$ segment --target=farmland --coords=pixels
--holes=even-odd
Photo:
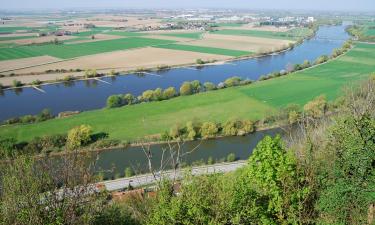
[[[73,58],[76,57],[101,53],[106,52],[136,48],[149,46],[169,44],[173,41],[142,38],[122,38],[124,39],[119,39],[102,41],[83,43],[68,45],[59,45],[51,44],[43,45],[23,46],[11,48],[0,48],[0,60],[15,59],[27,57],[47,55],[63,59]]]
[[[72,127],[82,124],[92,125],[94,132],[105,132],[109,134],[110,138],[126,140],[132,140],[149,135],[161,133],[177,123],[183,124],[191,120],[224,122],[232,118],[258,120],[291,103],[302,105],[319,95],[324,94],[330,100],[334,100],[341,92],[344,85],[353,84],[365,78],[375,71],[375,45],[367,44],[356,44],[355,48],[345,55],[322,65],[286,76],[269,80],[257,82],[251,85],[201,93],[196,95],[175,98],[171,100],[130,106],[109,110],[105,109],[85,112],[79,115],[63,119],[56,119],[36,124],[25,125],[7,126],[0,128],[0,137],[15,137],[20,141],[33,139],[33,137],[67,132]]]
[[[211,32],[215,34],[230,35],[249,36],[267,38],[289,40],[294,40],[310,35],[312,31],[306,28],[296,28],[286,32],[277,32],[258,30],[252,30],[232,29],[226,29],[214,31]]]

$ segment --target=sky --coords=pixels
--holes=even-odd
[[[289,9],[294,10],[320,10],[355,11],[375,11],[375,0],[0,0],[0,9],[46,9],[50,8],[57,9],[86,8],[99,8],[103,9],[114,8],[192,8],[228,8],[251,9],[266,9],[285,10]]]

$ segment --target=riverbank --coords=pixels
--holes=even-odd
[[[328,100],[333,100],[339,95],[344,85],[357,82],[368,77],[370,73],[374,72],[375,56],[374,45],[355,44],[354,48],[345,55],[337,59],[332,60],[327,63],[305,71],[300,71],[289,75],[254,83],[250,85],[236,87],[201,93],[194,95],[175,98],[165,101],[141,104],[113,109],[103,109],[85,112],[68,118],[51,120],[36,124],[6,126],[0,127],[0,137],[13,137],[21,141],[25,141],[48,134],[59,134],[64,133],[76,126],[83,124],[90,125],[95,133],[103,132],[108,134],[110,139],[125,140],[131,141],[140,137],[144,137],[162,133],[179,123],[184,124],[189,121],[215,121],[222,124],[231,118],[257,120],[261,119],[292,103],[301,106],[315,97],[322,94],[326,95]]]
[[[314,29],[312,35],[307,36],[296,42],[290,45],[285,48],[277,49],[264,53],[259,53],[253,54],[237,57],[232,57],[225,59],[213,60],[216,62],[212,63],[198,64],[194,62],[190,63],[177,64],[165,65],[160,65],[152,67],[147,67],[143,68],[138,67],[126,70],[119,70],[116,68],[109,68],[98,70],[97,69],[98,75],[96,78],[104,77],[108,77],[115,76],[113,73],[124,75],[127,75],[139,73],[143,71],[146,72],[162,72],[166,69],[159,69],[158,66],[164,66],[169,68],[167,70],[171,69],[175,69],[187,67],[195,67],[210,66],[219,65],[232,62],[249,59],[253,59],[275,55],[283,53],[288,51],[301,44],[306,40],[313,38],[317,32]],[[48,73],[18,74],[13,74],[12,76],[8,76],[0,77],[0,83],[6,87],[2,90],[10,90],[25,87],[35,87],[31,82],[38,80],[42,83],[37,86],[47,85],[66,82],[62,76],[64,74],[71,77],[71,79],[75,81],[90,80],[95,78],[85,78],[85,71],[74,72],[70,71],[67,71],[63,73]],[[23,85],[19,87],[12,87],[14,79],[20,81]],[[65,61],[70,61],[73,59],[62,60]],[[47,64],[53,64],[54,62]]]

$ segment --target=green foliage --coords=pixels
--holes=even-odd
[[[232,136],[237,135],[238,130],[237,121],[231,120],[229,121],[227,121],[224,125],[222,131],[224,135],[228,136]]]
[[[236,86],[240,85],[240,83],[242,79],[239,77],[236,76],[229,78],[224,81],[226,87],[229,87]]]
[[[106,107],[109,108],[114,108],[121,107],[123,104],[123,96],[121,95],[111,95],[113,96],[109,96],[107,100]]]
[[[193,94],[194,93],[192,84],[189,82],[185,82],[181,85],[180,89],[180,93],[182,96],[189,95]]]
[[[193,122],[189,121],[186,125],[187,139],[190,140],[194,140],[196,138],[197,134],[197,133],[194,126]]]
[[[92,129],[90,126],[86,125],[80,125],[82,126],[78,126],[70,130],[68,133],[67,139],[67,143],[66,144],[68,149],[73,150],[77,149],[87,144],[91,141],[91,137]]]
[[[325,113],[327,108],[327,103],[326,99],[324,95],[322,95],[315,98],[315,99],[309,102],[304,106],[304,110],[307,116],[309,116],[313,118],[318,118],[322,117]]]
[[[216,124],[217,123],[211,122],[206,122],[202,124],[201,130],[200,132],[203,139],[207,139],[215,137],[215,136],[218,132],[218,128]]]
[[[85,72],[85,77],[88,78],[92,78],[97,76],[97,72],[96,69],[87,69]]]
[[[215,84],[214,84],[210,82],[205,82],[204,85],[203,85],[206,91],[211,91],[216,89],[216,88]]]
[[[169,99],[173,98],[177,96],[177,92],[174,87],[170,87],[166,89],[165,89],[163,93],[163,98],[165,99]]]
[[[134,171],[129,167],[126,167],[124,173],[125,177],[130,177],[134,175]]]
[[[234,162],[236,159],[236,155],[234,153],[230,153],[230,155],[229,153],[226,159],[227,162]]]
[[[93,224],[96,225],[135,225],[139,224],[138,222],[133,219],[130,210],[129,210],[123,205],[114,204],[107,207],[94,218]]]
[[[19,87],[23,86],[22,82],[17,80],[13,80],[12,83],[13,87]]]

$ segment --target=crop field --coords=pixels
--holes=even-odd
[[[0,60],[18,59],[27,57],[47,55],[63,59],[73,58],[76,57],[101,53],[114,51],[119,50],[123,50],[142,47],[148,46],[152,46],[163,45],[173,43],[173,41],[156,39],[138,38],[121,38],[123,39],[118,39],[101,41],[84,43],[65,45],[62,44],[58,45],[51,44],[45,45],[23,46],[11,48],[0,48]]]
[[[246,36],[250,36],[268,38],[278,39],[293,40],[303,37],[311,33],[310,29],[304,28],[296,28],[286,32],[275,32],[269,31],[253,30],[229,29],[225,29],[211,32],[214,34],[231,35]]]
[[[16,40],[24,39],[37,38],[37,36],[18,36],[10,37],[12,36],[2,37],[0,35],[0,41],[3,41]]]
[[[196,39],[200,39],[202,36],[203,32],[199,32],[185,33],[179,32],[177,33],[167,33],[161,34],[159,35],[168,36],[179,37],[183,38]]]
[[[211,54],[224,55],[236,57],[253,54],[252,52],[236,50],[226,49],[209,47],[197,46],[190,45],[172,44],[167,44],[169,45],[156,46],[159,48],[164,48],[178,50],[188,51],[206,53]]]
[[[122,36],[127,37],[138,37],[147,35],[146,33],[134,32],[118,31],[111,31],[109,32],[105,32],[105,34],[112,35]]]
[[[85,124],[92,126],[95,132],[107,132],[112,139],[132,140],[149,135],[157,134],[167,130],[178,122],[182,125],[190,120],[224,122],[229,119],[249,119],[256,120],[266,116],[280,108],[292,103],[303,105],[317,96],[323,94],[330,100],[335,99],[345,85],[352,85],[363,79],[367,78],[369,74],[375,72],[375,45],[367,44],[356,44],[356,47],[344,56],[323,65],[282,77],[254,83],[250,85],[202,93],[190,96],[180,97],[166,101],[149,103],[108,110],[106,109],[85,112],[73,117],[62,119],[56,119],[35,124],[25,125],[4,126],[0,128],[0,137],[15,137],[20,141],[26,141],[38,136],[65,133],[70,129],[78,125]]]
[[[4,27],[0,26],[0,33],[11,33],[15,32],[19,30],[30,30],[30,28],[28,27]]]

